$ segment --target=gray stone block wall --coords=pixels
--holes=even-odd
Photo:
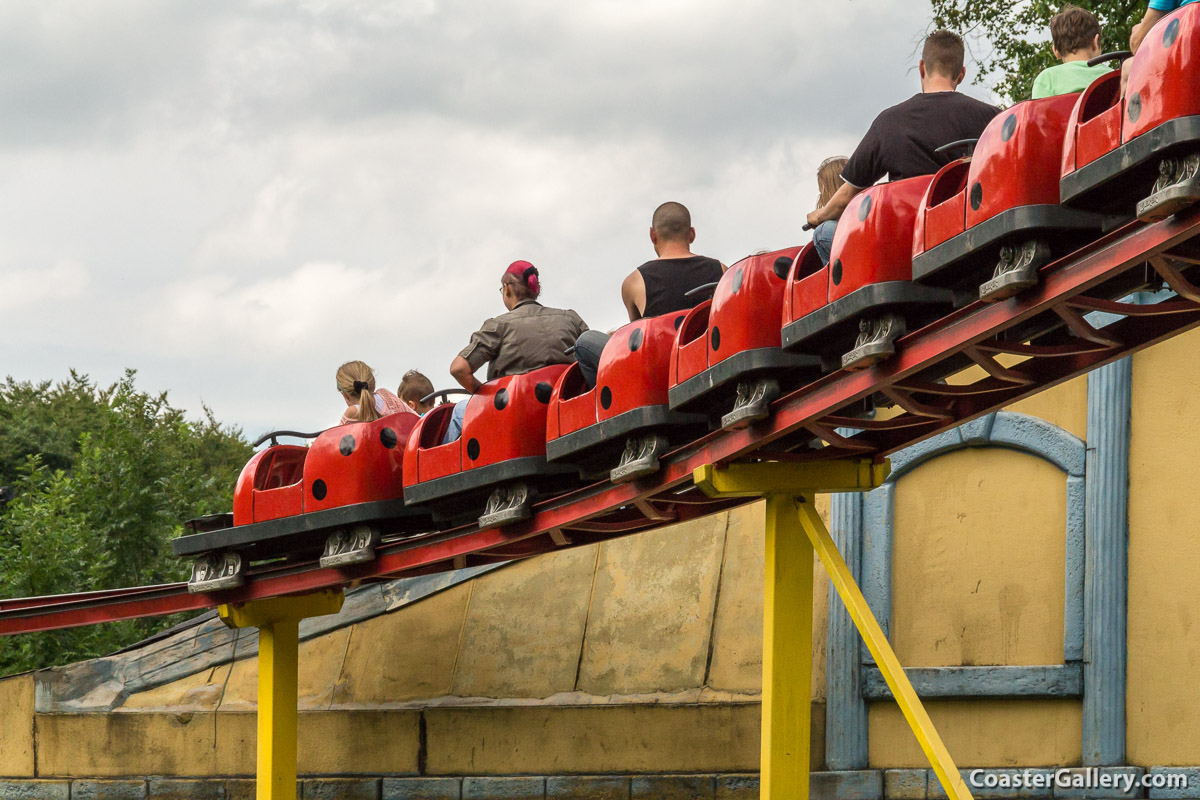
[[[418,778],[385,778],[382,782],[382,800],[462,800],[462,778]]]
[[[304,777],[299,783],[299,800],[759,800],[759,776],[754,774],[667,774],[663,775],[581,775],[493,777],[366,776],[354,777]],[[182,779],[153,777],[143,780],[75,779],[0,779],[0,800],[255,800],[254,779]],[[812,773],[811,796],[814,800],[937,800],[946,796],[931,769],[886,769]],[[970,786],[970,769],[961,772],[978,800],[1118,800],[1121,792],[1064,787],[1041,789]],[[1187,789],[1150,789],[1139,787],[1119,800],[1138,798],[1200,800],[1200,768],[1105,767],[1092,770],[1110,776],[1161,776],[1168,773],[1183,773],[1188,779]],[[986,770],[994,776],[1033,773],[1050,777],[1054,771],[1046,768]]]

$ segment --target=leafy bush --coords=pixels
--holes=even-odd
[[[129,370],[122,380],[103,390],[80,374],[58,384],[7,381],[0,386],[0,484],[10,483],[15,496],[0,512],[0,597],[21,597],[160,583],[186,579],[187,565],[171,556],[170,544],[187,518],[230,509],[234,480],[252,451],[239,430],[221,426],[206,408],[204,419],[190,421],[167,401],[166,393],[150,395],[135,388],[135,373]],[[0,671],[7,673],[59,664],[115,651],[178,620],[153,618],[0,640]]]

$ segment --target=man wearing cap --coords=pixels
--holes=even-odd
[[[725,268],[717,259],[693,254],[690,249],[696,235],[688,209],[678,202],[665,202],[654,211],[649,235],[657,257],[634,270],[623,282],[621,292],[630,322],[692,308],[710,296],[712,292],[689,294],[694,289],[719,281]],[[599,331],[587,331],[576,343],[576,355],[582,375],[590,387],[595,387],[601,354],[609,336]]]
[[[473,374],[487,363],[487,380],[527,372],[550,365],[571,363],[573,358],[565,353],[588,327],[574,310],[543,307],[537,300],[541,290],[537,268],[527,261],[514,261],[502,275],[500,290],[507,313],[485,321],[479,330],[472,334],[470,342],[454,359],[449,372],[462,387],[473,393],[483,385]],[[443,444],[460,438],[467,401],[457,402]]]

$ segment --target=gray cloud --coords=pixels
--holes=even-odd
[[[576,307],[595,328],[621,322],[618,284],[627,271],[652,255],[646,236],[649,213],[662,199],[680,199],[692,208],[699,232],[697,247],[730,263],[749,251],[804,241],[798,227],[815,196],[815,165],[828,154],[850,151],[876,111],[918,90],[911,55],[927,21],[924,7],[893,0],[799,4],[666,0],[657,3],[430,0],[336,2],[120,2],[102,4],[12,3],[0,7],[0,337],[7,343],[3,371],[22,378],[60,377],[71,366],[110,381],[126,366],[138,367],[148,388],[169,388],[176,401],[198,411],[200,401],[251,430],[326,424],[340,412],[330,379],[339,362],[360,357],[375,365],[385,386],[415,365],[445,386],[448,361],[484,317],[500,312],[495,279],[508,261],[526,257],[542,267],[549,303]]]

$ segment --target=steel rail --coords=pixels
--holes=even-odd
[[[1200,325],[1200,304],[1186,298],[1192,291],[1167,269],[1163,280],[1176,284],[1182,299],[1155,306],[1126,306],[1086,293],[1153,260],[1162,273],[1160,255],[1200,235],[1200,208],[1151,224],[1134,222],[1041,269],[1039,286],[996,304],[973,303],[899,339],[896,355],[865,371],[832,373],[775,401],[771,419],[747,429],[714,432],[667,455],[655,476],[629,484],[596,484],[538,503],[530,520],[500,529],[469,526],[387,542],[377,548],[374,562],[338,569],[319,568],[312,562],[252,568],[243,588],[209,595],[188,593],[185,583],[0,601],[0,636],[210,608],[214,605],[341,587],[356,581],[416,575],[524,557],[608,539],[711,513],[744,500],[713,500],[695,493],[690,482],[695,467],[762,456],[800,461],[852,456],[877,459]],[[1065,345],[1024,345],[996,340],[1002,334],[1047,313],[1058,314],[1078,337]],[[972,386],[937,384],[920,379],[921,374],[952,358],[965,358],[982,367],[988,376]],[[895,419],[877,422],[857,421],[850,408],[881,392],[903,412]],[[1098,331],[1083,321],[1082,311],[1100,308],[1124,317]],[[1007,352],[1028,359],[1017,366],[1001,366],[990,354]],[[848,437],[834,432],[859,422],[859,434]],[[804,447],[808,438],[824,444],[819,450]]]

